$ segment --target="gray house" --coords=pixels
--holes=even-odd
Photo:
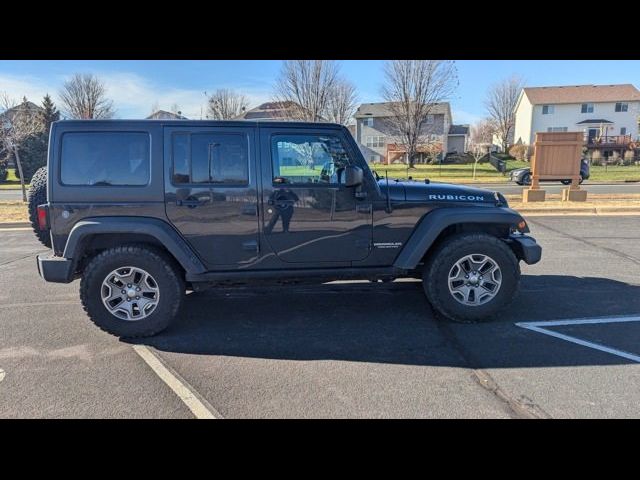
[[[389,120],[392,115],[388,103],[367,103],[360,105],[354,116],[356,121],[355,138],[360,145],[367,161],[371,163],[389,163],[406,162],[406,151],[400,143],[401,141]],[[452,123],[452,117],[449,103],[443,102],[432,105],[430,112],[423,127],[423,135],[426,140],[425,144],[419,147],[419,154],[418,163],[436,155],[442,155],[460,148],[460,142],[458,130],[451,131]],[[462,134],[464,148],[466,137]],[[453,140],[453,150],[449,144]]]
[[[469,125],[451,125],[449,129],[447,147],[447,153],[455,153],[459,155],[467,152],[467,148],[469,135]]]

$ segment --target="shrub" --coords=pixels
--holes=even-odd
[[[8,173],[6,160],[0,160],[0,182],[2,182],[6,181]]]
[[[603,159],[600,150],[597,150],[597,149],[592,151],[591,156],[591,165],[598,166],[602,166],[603,164]]]
[[[626,150],[624,153],[624,157],[623,164],[626,166],[631,165],[634,163],[635,155],[633,150]]]
[[[523,144],[516,144],[509,149],[509,155],[517,160],[528,161],[532,153],[532,149],[529,145]]]
[[[617,151],[613,151],[610,157],[610,164],[617,165],[622,165],[623,162],[621,161],[620,156],[620,155]]]
[[[35,171],[46,164],[47,154],[47,143],[45,134],[38,134],[28,137],[20,147],[20,156],[22,168],[26,184],[30,181]],[[16,167],[16,176],[20,176],[18,170]]]

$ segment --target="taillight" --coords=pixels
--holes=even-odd
[[[49,228],[48,213],[48,206],[44,204],[37,206],[37,214],[38,226],[41,231],[47,230]]]

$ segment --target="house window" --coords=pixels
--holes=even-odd
[[[384,136],[367,136],[366,139],[366,146],[372,148],[383,148],[385,144],[384,140]]]
[[[581,113],[593,113],[594,111],[594,107],[593,103],[583,103],[581,106]]]
[[[566,132],[568,131],[568,127],[548,127],[547,132]]]
[[[363,126],[367,126],[372,127],[373,125],[373,118],[371,117],[369,118],[364,118],[362,122]]]
[[[627,112],[628,110],[628,103],[617,102],[615,105],[615,112]]]
[[[430,115],[432,114],[426,116],[425,123],[428,125],[430,125],[434,123],[434,115]]]
[[[554,105],[543,105],[542,109],[542,113],[543,115],[552,114],[554,113]]]
[[[620,135],[625,135],[627,134],[627,130],[626,127],[621,127],[620,130]]]

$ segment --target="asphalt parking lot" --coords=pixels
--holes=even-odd
[[[228,418],[321,417],[426,418],[541,418],[640,417],[640,248],[640,217],[535,217],[530,220],[532,232],[544,249],[542,262],[533,266],[523,265],[522,288],[512,307],[493,323],[472,325],[453,324],[435,318],[417,282],[397,282],[390,284],[338,283],[290,288],[245,288],[190,294],[180,322],[162,334],[139,343],[122,341],[101,331],[86,318],[78,299],[78,281],[68,285],[47,284],[38,277],[34,254],[44,251],[28,230],[0,230],[0,418],[50,417],[194,418],[193,401],[210,416]]]

